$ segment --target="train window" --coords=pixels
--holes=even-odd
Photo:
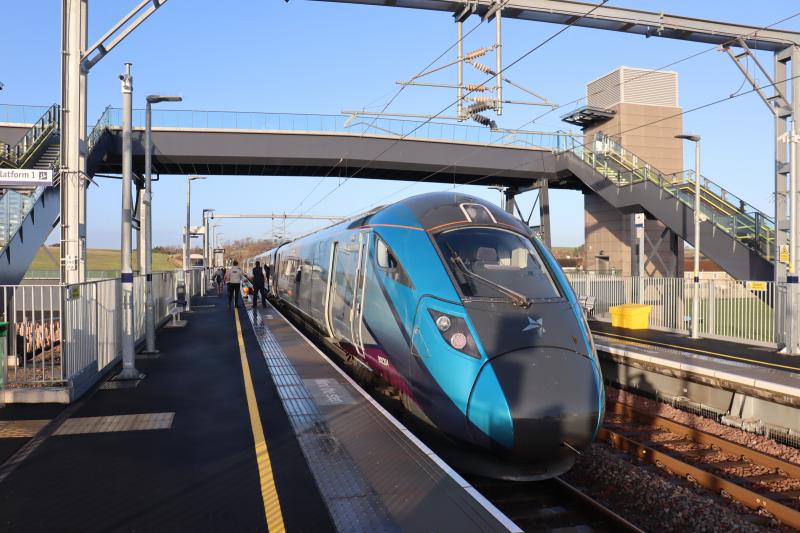
[[[409,287],[413,287],[409,277],[397,259],[395,255],[385,242],[381,238],[376,235],[375,241],[376,243],[375,248],[376,262],[379,267],[386,272],[386,274],[394,280]]]
[[[560,293],[541,257],[531,241],[520,234],[495,228],[478,228],[472,227],[453,230],[437,234],[435,239],[463,294],[469,297],[481,297],[506,298],[510,290],[535,300],[539,299],[560,298]]]
[[[470,222],[484,224],[489,224],[496,223],[496,220],[487,207],[481,204],[469,203],[462,203],[460,207],[466,218]]]
[[[398,263],[395,257],[389,249],[385,242],[381,238],[376,238],[376,254],[378,266],[382,268],[397,268]]]

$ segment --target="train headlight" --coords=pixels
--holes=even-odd
[[[450,337],[450,343],[452,347],[460,351],[465,347],[467,343],[467,339],[465,335],[461,332],[457,332]]]
[[[462,353],[478,359],[481,357],[474,339],[470,331],[464,318],[439,312],[440,311],[428,310],[431,316],[444,341],[452,348]]]

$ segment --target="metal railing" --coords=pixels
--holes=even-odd
[[[785,288],[785,283],[741,281],[729,279],[700,280],[700,336],[773,348],[777,348],[776,323],[784,313],[784,299],[779,295]],[[684,278],[643,278],[628,276],[595,275],[569,272],[567,276],[576,294],[596,297],[595,304],[590,319],[606,322],[611,322],[610,307],[627,303],[639,303],[652,306],[648,325],[652,329],[689,335],[692,320],[692,281]]]
[[[590,143],[569,136],[563,139],[566,145],[562,151],[573,153],[600,174],[619,187],[646,182],[653,183],[688,207],[694,210],[694,171],[688,171],[672,174],[665,174],[637,156],[606,135],[597,135]],[[701,213],[705,219],[768,260],[774,258],[775,224],[772,218],[707,178],[701,176]]]
[[[25,165],[30,157],[47,138],[51,132],[58,129],[60,124],[60,106],[57,104],[53,104],[37,119],[19,142],[14,146],[4,143],[0,143],[0,159],[12,166],[20,167]]]
[[[34,123],[46,113],[50,106],[28,105],[0,104],[0,122],[15,124],[21,124],[25,125]]]
[[[9,323],[7,346],[8,362],[5,382],[7,387],[15,388],[40,386],[69,387],[74,397],[79,396],[105,374],[121,358],[121,292],[119,279],[108,279],[66,286],[56,285],[25,285],[0,287],[0,302],[1,320]],[[177,276],[176,272],[153,273],[153,294],[156,322],[164,321],[169,315],[170,303],[174,298]],[[134,281],[134,338],[137,343],[144,340],[144,300],[145,276],[135,276]],[[197,291],[199,291],[199,272],[197,272]]]
[[[414,139],[437,140],[478,143],[552,150],[560,149],[567,145],[563,138],[575,136],[564,132],[548,132],[492,130],[485,127],[434,121],[362,117],[351,117],[344,115],[302,114],[253,112],[174,110],[154,109],[152,113],[152,128],[216,129],[221,130],[288,131],[293,132],[367,134],[373,136],[399,137],[404,136]],[[120,108],[106,108],[108,126],[121,127],[122,113]],[[145,109],[134,109],[132,119],[134,128],[145,128]]]
[[[24,279],[29,280],[60,280],[60,270],[40,269],[29,269],[26,273]],[[118,270],[87,270],[87,279],[92,281],[110,279],[119,277],[120,271]]]
[[[43,186],[30,190],[7,190],[0,200],[0,250],[8,243],[24,220],[30,210],[36,203],[47,188]],[[109,107],[107,107],[91,131],[87,135],[88,154],[93,149],[102,134],[109,125],[108,116]],[[60,167],[60,155],[52,163],[51,169],[56,173]],[[54,178],[54,185],[58,184],[60,178],[57,174]],[[50,109],[58,106],[53,105]]]
[[[109,279],[65,287],[64,301],[65,323],[65,350],[67,365],[66,379],[70,380],[75,396],[79,395],[98,380],[120,359],[122,351],[121,321],[122,316],[120,279]],[[167,319],[169,303],[174,298],[176,276],[174,272],[153,273],[153,294],[156,322]],[[134,342],[141,342],[144,338],[144,296],[145,276],[134,276]]]
[[[8,329],[6,350],[7,358],[5,386],[13,387],[23,383],[29,386],[43,386],[63,383],[65,379],[65,370],[62,363],[62,314],[61,287],[53,285],[31,285],[27,286],[0,286],[0,304],[1,320],[8,323]]]

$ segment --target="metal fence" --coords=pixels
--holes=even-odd
[[[3,321],[8,323],[8,331],[6,341],[6,350],[7,354],[5,384],[26,383],[36,385],[45,385],[64,381],[65,371],[62,365],[62,313],[61,288],[57,286],[30,285],[28,286],[0,286],[0,309]]]
[[[77,397],[90,387],[118,361],[121,355],[121,321],[122,317],[120,279],[108,279],[66,286],[54,285],[25,285],[0,287],[0,319],[9,323],[7,370],[4,382],[7,387],[66,386],[72,388],[72,397]],[[161,322],[169,316],[170,302],[175,298],[175,288],[180,272],[153,273],[153,297],[156,322]],[[145,333],[145,276],[135,276],[134,281],[134,342],[143,342]],[[200,287],[200,272],[191,272],[194,282],[192,294],[198,294]]]
[[[740,281],[727,279],[700,280],[700,336],[775,348],[780,340],[785,298],[780,297],[785,288],[782,284],[771,282]],[[595,296],[596,300],[590,319],[607,322],[611,321],[610,307],[627,303],[639,303],[652,306],[648,324],[651,329],[689,334],[692,318],[692,281],[684,278],[648,278],[568,273],[567,276],[577,295]]]

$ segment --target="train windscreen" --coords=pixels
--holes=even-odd
[[[464,296],[494,298],[517,294],[533,300],[560,298],[561,296],[556,285],[534,246],[530,240],[516,233],[500,229],[481,227],[471,227],[442,232],[434,237]]]

